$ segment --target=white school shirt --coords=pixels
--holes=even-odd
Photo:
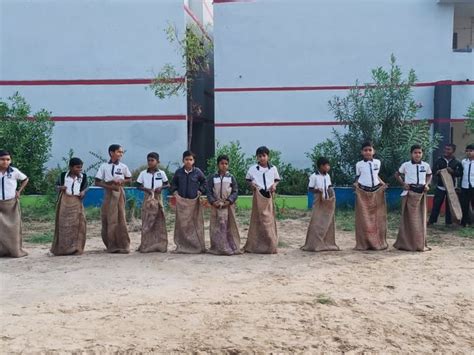
[[[381,161],[377,159],[371,160],[363,160],[356,163],[356,174],[359,178],[358,179],[358,183],[366,187],[374,187],[379,185],[380,181],[378,176],[380,171],[381,165]]]
[[[261,189],[267,191],[274,183],[281,180],[277,168],[274,166],[269,164],[268,167],[263,167],[258,164],[254,164],[249,168],[246,176],[246,180],[252,182],[257,185]]]
[[[103,163],[99,168],[96,175],[96,178],[106,182],[109,182],[115,180],[123,180],[131,177],[131,173],[128,167],[124,164],[120,162],[115,163],[115,164],[109,161],[108,163]]]
[[[28,177],[15,167],[9,167],[6,171],[2,173],[0,171],[0,200],[9,200],[15,198],[16,194],[17,186],[17,181],[24,181]]]
[[[137,179],[137,183],[139,183],[145,188],[150,189],[154,189],[161,188],[164,184],[164,183],[168,182],[168,179],[165,172],[159,169],[155,171],[151,171],[151,172],[148,169],[141,171]]]
[[[429,164],[423,161],[416,163],[412,161],[407,161],[401,165],[399,169],[399,173],[404,175],[404,180],[405,184],[412,185],[426,185],[426,176],[433,174]],[[403,191],[401,196],[405,196],[409,191]]]
[[[309,181],[308,188],[322,191],[322,195],[324,199],[328,199],[329,197],[328,193],[328,189],[331,185],[331,179],[329,175],[330,174],[322,174],[319,172],[317,172],[310,175]]]
[[[474,187],[474,160],[470,160],[466,158],[462,160],[463,172],[461,183],[461,187],[465,189],[472,188]]]
[[[68,195],[79,196],[81,192],[81,187],[83,180],[84,176],[82,173],[78,176],[80,177],[74,175],[74,176],[69,175],[67,172],[64,178],[64,185],[66,189],[65,193]]]

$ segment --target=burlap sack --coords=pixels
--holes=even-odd
[[[210,240],[211,246],[209,252],[213,254],[222,255],[228,255],[241,254],[240,249],[240,237],[236,221],[235,212],[235,205],[231,205],[225,208],[217,208],[213,207],[211,208],[210,223]]]
[[[355,250],[382,250],[388,247],[386,240],[387,230],[387,209],[385,197],[385,188],[382,187],[373,192],[364,191],[364,190],[356,186],[355,224],[356,244]]]
[[[0,257],[6,256],[18,258],[29,254],[22,249],[21,213],[20,211],[19,200],[15,198],[8,200],[0,200]]]
[[[401,209],[402,211],[399,229],[396,241],[394,247],[401,250],[414,251],[422,251],[427,250],[426,245],[427,221],[426,193],[416,193],[409,190],[407,195],[403,196]]]
[[[335,242],[335,212],[336,202],[334,194],[328,199],[324,199],[321,193],[315,193],[312,214],[307,233],[305,245],[301,249],[305,251],[330,251],[339,250],[339,248]]]
[[[462,210],[458,196],[455,190],[455,187],[453,182],[452,177],[446,169],[442,169],[438,172],[440,172],[440,176],[446,189],[447,200],[447,204],[446,208],[449,208],[450,210],[453,222],[460,223],[462,216]]]
[[[203,212],[199,196],[194,199],[187,199],[176,194],[176,215],[174,235],[174,241],[176,245],[176,248],[174,252],[179,253],[194,254],[206,252],[204,236],[204,223]]]
[[[153,194],[146,193],[142,207],[141,216],[142,222],[141,243],[137,251],[144,253],[153,252],[167,252],[168,238],[165,217],[161,194]]]
[[[118,191],[107,189],[104,190],[104,198],[101,211],[102,227],[101,236],[102,234],[102,239],[109,253],[130,253],[130,240],[127,228],[125,205],[125,194],[124,190],[121,186]]]
[[[54,239],[50,250],[53,255],[62,255],[81,254],[83,253],[86,241],[86,221],[84,209],[82,202],[77,196],[71,196],[61,192],[56,207],[56,213]]]
[[[270,199],[265,197],[258,191],[254,191],[253,196],[252,209],[247,240],[244,249],[245,252],[265,254],[272,254],[277,253],[278,240],[277,229],[274,211],[274,206],[273,195]]]

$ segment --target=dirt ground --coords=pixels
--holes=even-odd
[[[86,252],[83,256],[53,257],[47,256],[49,246],[26,243],[25,248],[30,254],[26,259],[0,259],[1,291],[0,352],[5,354],[46,352],[117,353],[159,352],[216,353],[362,352],[473,353],[474,306],[473,291],[474,240],[430,230],[433,251],[422,253],[401,252],[392,249],[380,252],[358,252],[353,250],[354,233],[338,231],[337,240],[342,252],[313,253],[303,252],[298,249],[303,244],[309,217],[303,217],[278,221],[281,244],[280,253],[276,255],[246,255],[229,257],[209,255],[146,254],[112,255],[104,253],[97,221],[89,224]],[[40,223],[26,225],[26,234],[52,226]],[[140,234],[136,225],[131,234],[133,248],[138,247]],[[246,235],[245,225],[241,224],[242,237]]]

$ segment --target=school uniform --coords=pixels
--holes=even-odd
[[[472,224],[473,222],[470,215],[470,208],[474,209],[474,160],[470,160],[466,158],[462,160],[462,164],[463,170],[462,169],[461,188],[461,194],[460,198],[463,215],[461,225],[465,226],[468,224]]]
[[[87,190],[88,183],[86,174],[73,175],[68,172],[62,172],[58,178],[57,183],[58,187],[64,186],[66,189],[60,193],[56,206],[56,213],[54,237],[50,251],[55,255],[79,255],[83,253],[86,241],[86,221],[84,209],[81,199],[79,197],[83,191]]]
[[[167,252],[168,238],[166,227],[166,223],[161,193],[154,192],[157,189],[167,188],[169,186],[168,179],[165,172],[159,169],[153,170],[147,169],[140,172],[136,182],[141,187],[152,190],[151,193],[146,192],[141,212],[142,227],[141,236],[141,243],[137,250],[142,253],[155,252]]]
[[[305,251],[334,251],[339,249],[335,242],[335,195],[332,186],[329,174],[324,174],[317,171],[311,175],[309,179],[308,190],[314,192],[314,200],[311,219],[307,231],[305,244],[300,248]]]
[[[355,224],[356,250],[382,250],[387,248],[386,236],[387,234],[387,210],[385,196],[385,189],[382,188],[382,183],[379,177],[379,173],[381,168],[381,161],[377,159],[367,160],[365,159],[356,163],[357,186],[356,191]]]
[[[269,163],[266,168],[256,164],[249,167],[246,177],[247,181],[256,185],[258,189],[253,193],[252,210],[248,232],[248,237],[244,249],[246,252],[267,254],[277,253],[278,237],[275,216],[273,198],[272,194],[269,190],[274,183],[280,181],[280,177],[277,168]]]
[[[102,229],[101,233],[103,241],[109,253],[129,253],[130,249],[130,240],[127,228],[125,209],[125,192],[123,186],[116,186],[115,189],[104,189],[104,198],[101,211]],[[131,177],[131,173],[128,167],[120,161],[114,162],[110,161],[100,166],[95,178],[109,184],[117,180],[122,181]]]
[[[5,172],[0,172],[0,257],[6,256],[11,257],[22,257],[29,254],[22,249],[21,216],[19,199],[16,198],[16,193],[18,185],[18,181],[23,181],[27,179],[26,175],[16,168],[9,166]]]
[[[209,252],[213,254],[224,255],[231,255],[240,254],[240,237],[236,221],[235,210],[235,203],[238,197],[238,187],[237,182],[234,176],[228,172],[223,175],[216,173],[210,175],[207,180],[207,197],[208,201],[211,206],[210,225],[210,241],[211,246]],[[216,202],[229,202],[229,206],[217,208],[213,205]]]
[[[442,178],[437,173],[441,170],[450,167],[453,171],[452,177],[454,186],[455,184],[455,178],[461,176],[462,172],[462,167],[461,162],[454,158],[448,160],[444,157],[440,157],[433,165],[432,171],[434,176],[436,180],[436,187],[434,195],[433,205],[429,221],[429,224],[433,224],[437,222],[440,213],[441,207],[446,198],[445,219],[445,224],[452,224],[451,210],[449,207],[449,201],[447,197],[447,193]]]
[[[429,164],[423,161],[418,162],[412,161],[404,162],[397,171],[404,176],[404,183],[409,185],[410,189],[402,192],[402,198],[401,207],[402,211],[399,229],[396,241],[394,247],[400,250],[413,251],[423,251],[427,249],[426,242],[427,211],[426,204],[426,192],[424,191],[427,181],[428,176],[432,175],[432,171]]]
[[[178,192],[175,194],[176,204],[176,214],[174,236],[174,241],[176,245],[175,253],[184,253],[191,254],[202,253],[206,251],[204,237],[204,222],[203,211],[199,196],[206,193],[206,179],[203,173],[199,168],[195,167],[188,171],[181,166],[174,174],[171,186],[171,193]]]

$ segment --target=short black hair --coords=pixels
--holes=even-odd
[[[320,157],[320,159],[319,157],[316,163],[318,169],[319,168],[324,165],[329,164],[330,164],[329,160],[328,159],[324,157]]]
[[[474,150],[474,144],[470,144],[466,146],[466,150]]]
[[[261,146],[257,148],[256,152],[256,156],[265,154],[268,155],[270,154],[270,151],[268,147],[264,146]]]
[[[10,152],[6,150],[0,150],[0,157],[7,156],[11,156]]]
[[[361,150],[362,150],[367,147],[369,147],[374,148],[373,143],[370,141],[367,141],[363,142],[361,146]]]
[[[156,152],[151,152],[147,154],[147,159],[152,158],[156,160],[157,161],[159,161],[159,154]]]
[[[455,152],[457,147],[456,145],[452,143],[449,143],[445,145],[445,147],[449,147],[453,149],[454,153]]]
[[[190,150],[187,150],[183,152],[182,156],[183,160],[187,157],[191,156],[194,159],[196,159],[196,157],[195,153]]]
[[[413,153],[414,150],[419,149],[423,151],[423,149],[421,145],[419,144],[415,144],[413,145],[412,145],[410,149],[410,153]]]
[[[114,152],[121,148],[122,146],[118,144],[114,144],[110,145],[108,149],[109,154],[109,156],[111,152]]]
[[[72,167],[80,165],[81,166],[83,165],[83,161],[80,158],[74,157],[69,160],[69,167]]]
[[[227,162],[231,161],[229,160],[229,156],[225,154],[222,154],[218,156],[217,159],[217,164],[219,164],[222,160],[226,160]]]

